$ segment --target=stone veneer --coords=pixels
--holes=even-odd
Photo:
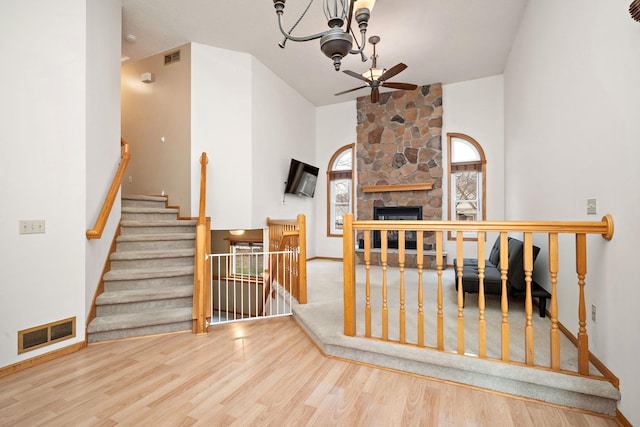
[[[442,158],[442,85],[438,83],[420,87],[413,91],[398,91],[383,93],[377,103],[371,103],[370,96],[360,97],[357,101],[357,142],[356,147],[357,169],[357,205],[356,218],[362,220],[373,220],[373,206],[423,206],[423,219],[442,220],[442,179],[443,175]],[[432,190],[379,192],[366,193],[361,190],[363,186],[427,183],[433,182]],[[433,236],[426,232],[424,242],[433,243]]]

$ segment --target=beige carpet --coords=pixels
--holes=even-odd
[[[316,260],[308,263],[308,304],[329,304],[342,308],[343,292],[342,263],[336,261]],[[445,351],[457,352],[458,317],[457,296],[453,268],[443,271],[442,279]],[[425,346],[436,347],[437,293],[437,273],[433,270],[423,270],[423,298]],[[510,361],[525,363],[524,345],[525,316],[524,307],[524,297],[509,300],[508,321],[509,325]],[[501,358],[501,330],[502,314],[500,308],[500,296],[486,295],[485,306],[487,358]],[[404,279],[405,285],[406,342],[417,344],[417,291],[418,275],[416,269],[405,269]],[[539,317],[538,308],[534,305],[532,317],[534,332],[534,365],[550,367],[550,319]],[[399,338],[400,277],[399,268],[387,268],[387,297],[389,325],[389,339],[397,342]],[[465,354],[478,355],[478,323],[479,315],[477,294],[466,294],[464,311],[465,337]],[[372,336],[380,339],[382,328],[382,268],[370,267],[371,287]],[[357,296],[357,336],[364,336],[365,278],[365,266],[358,265],[356,270]],[[561,332],[561,369],[577,373],[577,349]],[[603,375],[592,365],[589,372],[597,377]],[[334,325],[341,333],[343,325]]]

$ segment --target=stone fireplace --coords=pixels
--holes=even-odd
[[[420,207],[422,219],[442,220],[442,180],[443,176],[442,157],[442,85],[438,83],[420,87],[413,91],[395,91],[381,94],[379,102],[372,104],[368,95],[357,99],[357,123],[356,166],[357,201],[356,220],[374,220],[374,208]],[[432,233],[425,233],[424,240],[428,245],[434,242]]]

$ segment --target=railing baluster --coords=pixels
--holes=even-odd
[[[534,333],[532,321],[532,297],[531,293],[532,283],[533,259],[532,240],[532,233],[528,232],[524,232],[524,245],[523,249],[524,257],[524,266],[526,293],[525,302],[525,314],[526,318],[525,329],[525,363],[528,365],[533,366],[534,362]]]
[[[549,233],[549,268],[551,284],[550,321],[551,321],[550,338],[550,347],[551,369],[555,371],[560,371],[560,334],[557,316],[558,316],[557,297],[556,291],[558,268],[558,233]]]
[[[478,322],[479,358],[486,358],[486,331],[485,308],[484,274],[485,270],[485,249],[484,245],[485,237],[485,232],[477,232],[477,252],[478,268],[479,290],[478,300],[479,318]]]
[[[423,265],[424,261],[423,252],[423,245],[424,233],[419,230],[416,233],[416,263],[418,279],[417,290],[418,307],[417,324],[417,331],[418,335],[417,338],[418,346],[423,347],[424,345],[424,319],[423,296]]]
[[[443,252],[442,248],[443,244],[443,231],[436,231],[436,255],[437,281],[437,347],[440,351],[444,350],[444,329],[443,306],[442,275],[443,271]]]
[[[398,230],[398,253],[399,279],[400,302],[399,319],[399,335],[400,343],[406,343],[406,327],[405,322],[406,318],[405,307],[405,290],[404,275],[405,253],[405,230]]]
[[[500,232],[500,260],[501,282],[502,286],[501,293],[501,310],[502,314],[501,331],[501,356],[503,362],[509,362],[510,358],[509,349],[509,334],[508,311],[507,275],[508,269],[508,234],[505,232]]]
[[[367,230],[363,232],[364,244],[365,277],[365,337],[371,337],[371,280],[370,276],[371,242],[371,232]]]
[[[356,330],[356,309],[355,304],[356,298],[355,281],[354,238],[352,224],[353,218],[353,214],[348,214],[344,216],[343,227],[343,271],[344,293],[344,334],[347,336],[355,336]]]
[[[388,340],[388,316],[387,293],[387,253],[388,239],[386,230],[381,230],[381,253],[380,255],[382,271],[382,340]]]
[[[460,231],[456,231],[456,248],[458,272],[457,270],[458,286],[457,298],[458,308],[458,321],[457,325],[458,331],[458,337],[457,350],[458,354],[464,354],[464,293],[462,285],[463,269],[463,233]]]
[[[588,337],[586,329],[586,313],[584,287],[585,287],[585,279],[587,271],[586,236],[583,232],[576,234],[576,271],[578,276],[579,294],[579,320],[578,343],[578,372],[582,375],[589,375],[589,362]]]

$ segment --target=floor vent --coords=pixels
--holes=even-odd
[[[66,319],[19,331],[18,332],[18,354],[33,350],[71,338],[76,337],[76,317]]]
[[[180,50],[178,50],[173,52],[166,55],[165,54],[164,61],[164,65],[168,65],[180,61]]]

